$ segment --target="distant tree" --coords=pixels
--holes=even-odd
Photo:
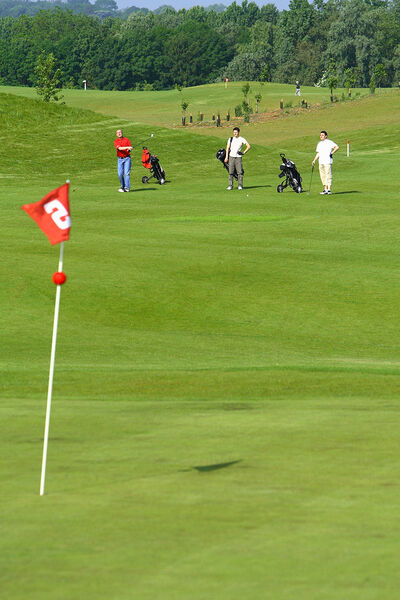
[[[72,10],[76,14],[80,13],[88,15],[93,13],[93,5],[88,1],[90,0],[67,0],[66,5],[67,8]]]
[[[43,51],[53,54],[62,73],[61,84],[80,87],[84,78],[92,88],[132,90],[147,83],[157,89],[172,88],[176,82],[188,85],[199,85],[220,80],[226,76],[232,81],[273,81],[288,83],[299,80],[308,85],[327,85],[329,58],[334,59],[336,84],[345,84],[348,90],[356,84],[367,88],[373,74],[376,86],[398,84],[400,77],[400,0],[288,0],[289,8],[280,12],[272,3],[260,7],[252,0],[235,0],[226,8],[221,5],[178,10],[166,5],[153,11],[134,7],[121,11],[114,0],[0,0],[0,78],[7,85],[32,85],[37,56]],[[383,65],[385,73],[374,70],[379,65]],[[352,81],[351,73],[357,73],[356,82]]]
[[[203,7],[198,6],[194,6],[187,11],[186,17],[187,19],[203,23],[207,21],[207,13],[205,8]]]
[[[375,94],[376,86],[375,74],[374,76],[373,74],[370,80],[369,85],[370,92],[371,94]]]
[[[256,107],[256,113],[258,113],[258,106],[262,99],[262,97],[261,93],[256,93],[254,97],[255,97]]]
[[[351,89],[355,84],[357,80],[358,74],[358,73],[356,68],[349,68],[344,71],[344,84],[348,91],[348,95],[350,98],[351,94]]]
[[[177,82],[189,86],[197,85],[210,82],[216,79],[224,65],[231,59],[232,53],[222,38],[205,23],[189,21],[174,29],[169,30],[163,41],[163,52],[162,63],[159,67],[165,79],[166,86]]]
[[[247,0],[243,0],[240,6],[235,1],[229,5],[223,13],[222,12],[224,23],[235,23],[245,27],[251,27],[259,19],[260,15],[260,10],[255,2],[248,2]]]
[[[279,11],[275,4],[270,3],[263,5],[260,9],[260,20],[274,24],[278,23],[279,15]]]
[[[45,102],[58,101],[64,97],[58,93],[62,74],[60,69],[56,67],[55,57],[54,57],[53,53],[46,54],[46,52],[42,51],[38,58],[35,69],[36,81],[36,89],[38,94],[42,97]]]
[[[263,70],[266,66],[262,56],[257,53],[245,53],[236,55],[228,64],[223,73],[223,77],[228,77],[231,81],[258,80],[261,78]]]
[[[186,101],[184,99],[181,103],[182,115],[182,121],[184,125],[185,123],[186,115],[186,111],[189,105],[190,104]]]
[[[250,105],[244,100],[242,102],[242,107],[244,118],[244,122],[247,122],[247,124],[250,120],[250,114],[252,113],[252,109]]]
[[[393,65],[395,72],[395,77],[396,87],[400,79],[400,44],[399,44],[396,49],[394,53],[393,60]]]
[[[205,9],[208,12],[213,11],[217,13],[221,13],[221,12],[225,11],[226,7],[224,4],[220,4],[216,3],[218,4],[212,4],[207,6]]]
[[[93,8],[93,13],[97,16],[103,19],[109,17],[115,16],[118,9],[117,3],[113,0],[95,0]]]
[[[369,3],[362,0],[345,0],[338,15],[330,25],[328,33],[327,55],[334,59],[337,71],[342,79],[346,68],[358,68],[358,78],[362,86],[367,86],[374,65],[379,62],[379,51],[374,38],[374,33],[378,16]]]
[[[285,25],[285,31],[295,47],[297,42],[304,39],[313,23],[314,11],[315,13],[313,6],[306,0],[290,0],[289,7],[289,11],[286,12]]]
[[[385,79],[387,75],[386,70],[383,64],[380,63],[375,66],[374,72],[375,80],[378,85],[379,89],[381,85],[381,84]]]
[[[332,57],[328,68],[327,77],[326,81],[328,86],[330,90],[330,99],[332,103],[334,99],[333,96],[333,92],[336,87],[337,87],[338,83],[338,79],[334,60],[333,61]]]
[[[242,79],[260,79],[263,71],[266,66],[269,71],[273,66],[274,28],[272,24],[266,21],[258,20],[249,30],[249,39],[237,46],[238,55],[245,54],[253,57],[253,67],[249,65],[251,72]]]
[[[154,13],[154,14],[158,15],[163,14],[170,11],[172,12],[176,12],[173,6],[169,5],[161,5],[153,11]]]
[[[249,93],[251,89],[251,87],[249,83],[247,82],[242,86],[241,90],[245,100],[246,101],[248,105],[249,103]]]

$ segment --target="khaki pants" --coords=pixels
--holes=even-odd
[[[243,174],[242,157],[231,157],[230,155],[229,160],[229,186],[233,186],[233,175],[236,167],[236,171],[238,175],[238,186],[242,187],[243,185]]]
[[[329,189],[331,188],[332,182],[332,165],[330,164],[319,164],[319,169],[321,181],[323,185]]]

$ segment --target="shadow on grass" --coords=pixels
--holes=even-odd
[[[262,185],[248,186],[244,186],[244,190],[252,189],[263,188],[268,188],[272,187],[272,186],[268,184],[266,185]]]
[[[234,461],[233,461],[222,463],[208,465],[198,466],[192,468],[196,470],[200,473],[209,472],[218,470],[229,467],[242,461],[240,460],[236,460]]]
[[[356,190],[349,190],[351,191],[334,192],[331,194],[334,195],[351,194],[357,193],[361,193],[360,191]]]

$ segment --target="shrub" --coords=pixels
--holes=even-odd
[[[237,117],[239,117],[243,115],[243,112],[242,107],[239,103],[239,105],[235,106],[234,110],[236,118]]]

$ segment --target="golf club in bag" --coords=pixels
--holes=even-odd
[[[225,169],[229,172],[229,169],[228,162],[225,162],[226,152],[225,148],[220,148],[216,154],[216,158],[222,163]],[[233,175],[233,176],[236,180],[238,179],[238,175],[235,168]],[[244,171],[243,169],[243,173],[244,175]]]
[[[144,167],[150,171],[150,176],[142,176],[142,183],[148,183],[150,179],[155,178],[161,186],[166,183],[166,176],[157,156],[151,154],[147,147],[144,145],[142,155],[142,163]]]
[[[283,192],[284,189],[289,186],[297,193],[301,193],[302,189],[301,185],[302,179],[299,172],[296,167],[295,163],[290,160],[286,158],[284,153],[281,153],[280,156],[282,160],[282,163],[280,167],[281,171],[279,175],[280,179],[281,178],[285,177],[285,181],[277,186],[277,192],[279,193]]]

